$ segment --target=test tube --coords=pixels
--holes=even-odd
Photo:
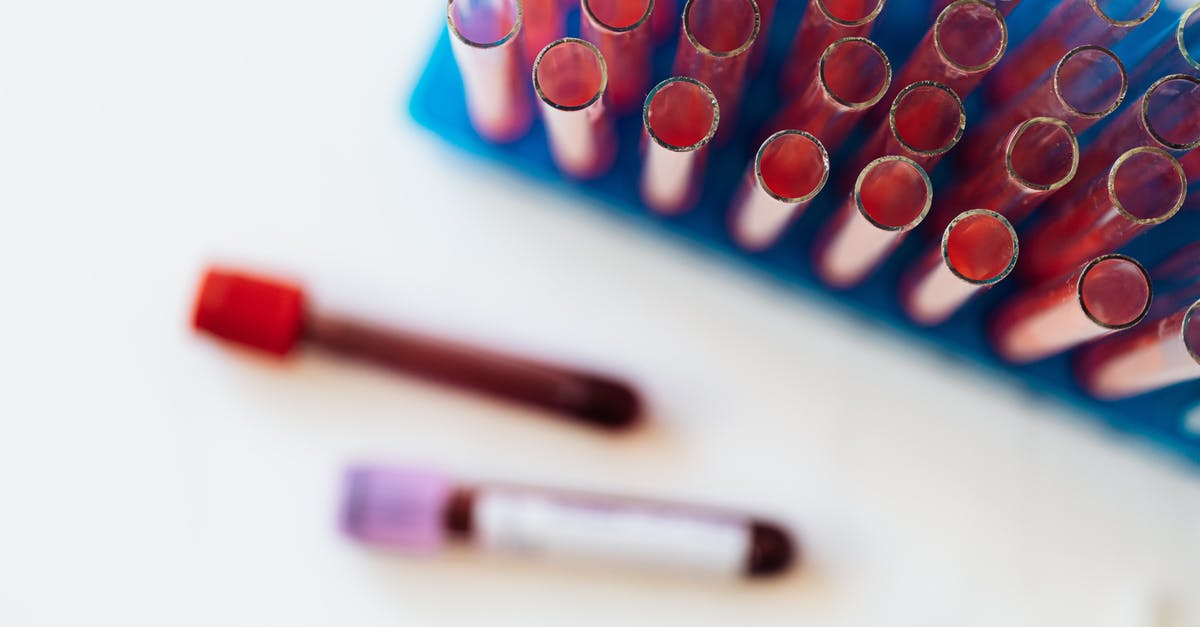
[[[679,25],[681,17],[681,12],[677,0],[655,0],[655,6],[651,18],[651,24],[652,34],[655,42],[664,42],[679,32]]]
[[[759,8],[755,0],[687,0],[683,13],[682,35],[678,44],[673,73],[679,76],[687,76],[703,82],[715,95],[727,122],[725,133],[731,132],[738,118],[736,113],[744,84],[752,48],[760,33],[760,17]]]
[[[756,251],[770,247],[821,191],[828,179],[830,165],[828,153],[820,141],[809,133],[796,130],[786,130],[775,133],[762,144],[746,174],[742,189],[734,205],[731,228],[735,241],[745,249]]]
[[[570,176],[581,179],[594,178],[606,172],[612,165],[616,152],[616,141],[611,117],[606,108],[605,96],[608,78],[606,62],[596,45],[581,39],[565,38],[549,44],[536,58],[532,74],[534,88],[539,100],[552,156],[559,169]]]
[[[1181,167],[1173,156],[1160,148],[1140,147],[1126,152],[1113,163],[1107,174],[1094,179],[1081,195],[1057,200],[1044,211],[1046,218],[1038,222],[1026,236],[1027,252],[1021,271],[1027,276],[1043,279],[1063,273],[1094,256],[1116,250],[1148,229],[1172,218],[1182,207],[1186,192],[1186,181]]]
[[[643,142],[644,160],[640,183],[641,196],[645,204],[661,214],[674,214],[684,212],[692,206],[698,198],[707,157],[707,146],[715,135],[720,121],[720,109],[715,95],[703,82],[687,77],[672,77],[655,86],[648,95],[643,108],[644,137]]]
[[[899,92],[889,110],[886,124],[880,124],[864,145],[855,163],[862,164],[883,155],[900,155],[912,159],[926,171],[931,171],[945,154],[960,141],[966,125],[966,116],[961,99],[953,90],[939,83],[928,81],[920,81],[907,86]]]
[[[521,0],[523,7],[523,35],[527,67],[532,67],[538,54],[548,45],[566,35],[566,27],[565,8],[563,0]]]
[[[815,73],[818,60],[831,43],[846,37],[867,37],[884,6],[885,0],[809,0],[802,21],[781,71],[781,92],[785,95],[796,93]]]
[[[1076,371],[1079,382],[1091,395],[1102,400],[1119,400],[1158,390],[1178,383],[1200,379],[1200,300],[1190,306],[1171,315],[1116,335],[1082,351],[1076,361]]]
[[[903,240],[907,233],[920,224],[930,210],[933,194],[932,185],[926,172],[920,165],[907,157],[891,155],[879,158],[869,164],[861,171],[850,197],[829,221],[818,238],[814,251],[814,266],[821,279],[833,288],[846,289],[861,283]]]
[[[1200,71],[1200,2],[1182,13],[1179,18],[1164,31],[1156,36],[1141,38],[1133,44],[1137,49],[1130,53],[1131,58],[1141,59],[1132,73],[1137,83],[1165,74],[1178,73],[1198,75]]]
[[[998,103],[1004,102],[1017,95],[1031,84],[1070,49],[1086,44],[1108,47],[1134,28],[1150,19],[1159,7],[1160,0],[1063,0],[1050,14],[1040,21],[1035,31],[1025,38],[1019,47],[1008,55],[1004,63],[993,72],[986,90],[989,101]]]
[[[798,552],[788,531],[774,523],[749,515],[703,507],[579,493],[507,484],[466,484],[428,468],[357,465],[346,472],[342,504],[342,528],[349,537],[366,544],[413,554],[434,554],[450,542],[468,544],[490,552],[608,565],[640,566],[658,570],[727,578],[775,576],[787,570],[797,558]]]
[[[899,73],[890,96],[894,97],[898,87],[924,80],[938,82],[954,90],[964,100],[1004,56],[1008,41],[1008,33],[1004,17],[996,7],[982,0],[957,0],[948,5],[938,16],[933,26],[919,43]]]
[[[621,69],[610,77],[608,94],[611,106],[618,112],[625,113],[633,110],[642,103],[650,85],[653,40],[650,21],[656,7],[655,0],[581,0],[581,25],[582,37],[596,44],[609,66]]]
[[[1124,66],[1118,57],[1107,49],[1099,46],[1085,45],[1071,50],[1032,86],[1000,108],[991,110],[983,121],[968,131],[962,145],[956,153],[959,160],[969,171],[983,166],[994,157],[997,146],[1012,129],[1024,121],[1035,117],[1046,116],[1060,119],[1067,123],[1077,136],[1117,109],[1124,100],[1128,84]]]
[[[449,0],[447,7],[447,22],[451,37],[451,47],[462,77],[469,117],[476,131],[485,138],[494,142],[511,142],[525,135],[532,121],[532,108],[522,67],[526,67],[522,40],[523,6],[520,0]]]
[[[212,268],[203,276],[192,319],[194,329],[280,358],[291,355],[301,342],[347,357],[359,359],[432,380],[557,413],[583,424],[610,429],[624,429],[636,423],[639,415],[638,396],[629,386],[612,378],[500,354],[399,329],[384,328],[310,307],[308,298],[299,286],[283,281],[225,268]]]
[[[988,4],[995,6],[999,10],[1002,15],[1007,16],[1018,6],[1021,0],[987,0]],[[955,1],[953,0],[934,0],[931,6],[932,12],[935,16]]]
[[[994,348],[1007,361],[1020,364],[1036,361],[1062,352],[1112,333],[1133,327],[1147,315],[1153,294],[1150,278],[1143,266],[1132,258],[1122,255],[1106,255],[1092,260],[1073,272],[1018,295],[1000,306],[992,320],[991,337]]]
[[[771,124],[771,129],[794,128],[810,132],[825,145],[838,146],[850,133],[862,117],[884,97],[891,83],[892,72],[890,62],[882,49],[868,38],[850,37],[833,42],[820,57],[817,79],[806,83],[795,99],[785,107]]]
[[[1049,117],[1038,117],[1019,123],[1006,137],[998,153],[994,152],[981,168],[959,180],[939,198],[932,223],[939,226],[948,222],[966,207],[974,206],[993,210],[1019,225],[1040,203],[1073,180],[1078,166],[1080,155],[1077,139],[1067,122]]]
[[[1019,253],[1018,237],[1010,222],[997,212],[981,209],[974,209],[962,213],[953,219],[944,231],[940,246],[924,255],[902,281],[901,302],[910,319],[923,326],[937,325],[948,319],[972,298],[996,285],[1009,275],[1016,264]]]

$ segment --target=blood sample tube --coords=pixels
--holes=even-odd
[[[608,93],[611,105],[617,112],[624,113],[634,110],[642,103],[650,85],[653,40],[650,19],[656,9],[655,0],[581,0],[581,25],[582,37],[596,44],[609,66],[621,69],[610,77]]]
[[[348,536],[367,544],[417,554],[435,553],[451,540],[501,554],[526,555],[610,565],[627,565],[721,577],[770,577],[786,571],[796,559],[796,549],[788,531],[778,525],[751,516],[702,507],[569,492],[534,487],[494,484],[465,484],[428,469],[408,467],[355,466],[346,473],[341,525]]]
[[[1077,138],[1067,123],[1054,118],[1040,117],[1024,121],[1013,128],[997,152],[979,169],[961,179],[939,197],[932,223],[937,226],[947,223],[964,208],[973,206],[992,210],[1019,224],[1042,202],[1072,180],[1078,167],[1080,153]]]
[[[745,82],[751,50],[760,33],[760,14],[756,0],[687,0],[683,13],[683,35],[679,40],[674,67],[674,74],[694,78],[706,84],[716,96],[726,120],[727,134],[736,125],[738,105]]]
[[[1018,6],[1021,0],[985,0],[990,4],[996,7],[1002,15],[1007,16]],[[931,6],[932,12],[935,15],[939,14],[946,8],[954,2],[954,0],[934,0]]]
[[[895,155],[882,157],[868,164],[860,173],[850,197],[830,220],[819,236],[814,251],[814,265],[819,276],[828,284],[839,289],[850,288],[863,281],[901,242],[908,232],[920,224],[929,211],[934,193],[929,177],[921,166],[909,158]]]
[[[948,319],[973,297],[989,289],[1007,277],[1015,266],[1019,255],[1018,237],[1010,222],[998,213],[988,210],[976,209],[961,213],[951,221],[945,230],[939,247],[924,255],[902,281],[901,302],[909,317],[915,322],[924,326],[938,325]]]
[[[775,243],[791,222],[795,220],[820,192],[828,179],[830,166],[828,153],[820,141],[807,132],[786,129],[774,134],[763,143],[747,171],[741,191],[733,206],[731,231],[737,244],[748,250],[763,250]]]
[[[1043,359],[1112,333],[1133,327],[1148,314],[1153,292],[1150,278],[1143,266],[1135,260],[1123,255],[1107,255],[1091,260],[1076,271],[1018,295],[1000,306],[993,319],[991,339],[994,347],[1003,358],[1014,363],[1027,363]]]
[[[1128,84],[1124,66],[1115,54],[1103,47],[1087,45],[1071,50],[1032,86],[1002,107],[992,110],[980,124],[969,130],[956,154],[964,169],[971,170],[982,167],[995,156],[996,147],[1013,128],[1031,118],[1045,116],[1061,119],[1068,124],[1077,136],[1117,109],[1124,100]]]
[[[1091,257],[1116,250],[1148,229],[1173,217],[1182,207],[1186,191],[1186,183],[1183,172],[1175,158],[1160,148],[1139,147],[1122,154],[1105,175],[1095,178],[1080,196],[1057,199],[1043,211],[1047,217],[1035,225],[1025,238],[1027,252],[1022,267],[1022,274],[1039,279],[1057,276]]]
[[[890,63],[884,51],[876,44],[865,38],[851,37],[841,39],[831,44],[820,58],[817,78],[805,84],[796,98],[783,109],[770,126],[771,130],[792,128],[806,131],[812,134],[825,145],[836,146],[844,140],[863,116],[883,98],[891,83],[892,72]]]
[[[986,92],[989,101],[997,103],[1004,102],[1023,91],[1068,51],[1078,46],[1089,44],[1108,47],[1137,26],[1150,19],[1158,8],[1161,0],[1062,0],[1054,10],[1039,23],[1037,29],[1022,42],[992,74]]]
[[[462,76],[468,111],[472,124],[480,135],[493,142],[511,142],[527,133],[532,120],[532,109],[523,68],[527,67],[521,37],[523,20],[521,0],[449,0],[447,7],[447,22],[451,37],[452,50]]]
[[[719,105],[713,92],[701,82],[687,77],[673,77],[657,85],[647,96],[643,110],[644,141],[644,159],[640,188],[643,201],[654,210],[666,214],[680,213],[690,208],[698,198],[707,156],[707,146],[716,133],[720,119]]]
[[[582,179],[594,178],[606,172],[612,165],[616,152],[616,140],[611,117],[606,108],[605,98],[608,76],[606,61],[596,46],[582,39],[564,38],[550,44],[538,56],[533,67],[533,85],[539,98],[552,156],[559,169],[570,176]]]
[[[523,7],[523,35],[526,57],[527,67],[532,67],[540,51],[550,44],[566,35],[566,29],[565,8],[562,0],[521,0]]]
[[[880,124],[865,144],[855,163],[864,164],[883,155],[900,155],[910,158],[927,171],[931,171],[945,154],[960,141],[966,125],[966,116],[961,99],[953,90],[939,83],[928,81],[921,81],[909,85],[900,91],[891,106],[886,123]]]
[[[1076,361],[1076,370],[1079,383],[1092,395],[1103,400],[1119,400],[1158,390],[1178,383],[1200,379],[1200,300],[1171,315],[1116,335],[1082,351]]]
[[[1198,75],[1200,71],[1200,4],[1196,4],[1181,14],[1179,18],[1166,29],[1154,36],[1140,38],[1130,43],[1136,49],[1130,52],[1130,58],[1141,59],[1132,72],[1135,83],[1141,84],[1163,74],[1180,73]]]
[[[868,37],[876,19],[884,7],[885,0],[809,0],[799,29],[781,71],[781,93],[786,95],[796,93],[816,72],[818,60],[831,43],[846,37]]]
[[[639,401],[632,388],[614,379],[490,352],[397,329],[384,329],[345,317],[312,310],[302,289],[286,282],[225,269],[209,269],[199,289],[192,322],[194,329],[280,357],[288,356],[301,341],[347,357],[357,358],[433,380],[559,413],[586,424],[613,430],[633,426],[639,414]]]

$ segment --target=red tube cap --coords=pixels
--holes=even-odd
[[[290,352],[300,336],[304,317],[304,294],[298,286],[270,279],[257,277],[229,270],[210,268],[203,277],[198,293],[192,322],[195,329],[238,343],[281,356]]]

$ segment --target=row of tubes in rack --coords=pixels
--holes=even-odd
[[[1187,205],[1189,188],[1200,181],[1200,4],[1185,12],[1167,34],[1147,38],[1129,69],[1110,48],[1157,11],[1158,0],[1061,0],[1012,51],[1005,18],[1020,0],[932,2],[932,24],[904,65],[895,72],[885,52],[868,38],[885,0],[810,0],[777,79],[783,96],[770,119],[752,122],[761,142],[728,209],[730,233],[739,246],[753,252],[770,249],[826,186],[847,194],[819,233],[811,255],[816,274],[831,287],[849,289],[865,281],[917,227],[932,234],[930,249],[905,273],[899,288],[901,305],[915,323],[930,326],[943,323],[974,297],[1016,272],[1027,286],[993,311],[989,336],[997,353],[1011,363],[1029,363],[1089,344],[1076,355],[1081,384],[1097,397],[1116,400],[1200,377],[1200,246],[1185,247],[1153,272],[1117,250],[1151,229],[1166,223]],[[688,0],[679,12],[671,0],[581,0],[581,38],[561,37],[565,0],[449,0],[447,16],[473,126],[490,141],[507,142],[525,135],[534,112],[528,89],[531,80],[554,162],[564,174],[583,180],[604,175],[617,154],[613,117],[642,109],[641,198],[653,211],[675,216],[693,208],[700,194],[709,149],[739,125],[738,106],[748,75],[760,67],[776,0]],[[651,87],[651,48],[672,31],[676,16],[681,25],[672,77]],[[831,173],[828,147],[839,147],[859,127],[866,138],[839,173]],[[928,173],[952,150],[962,174],[935,192]],[[963,100],[979,88],[987,105],[985,118],[968,126]],[[1082,151],[1077,137],[1104,119],[1096,139]],[[1131,85],[1147,85],[1134,104],[1121,109]]]

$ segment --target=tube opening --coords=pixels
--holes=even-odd
[[[1141,24],[1153,16],[1160,4],[1160,0],[1088,0],[1098,17],[1115,26],[1128,28]]]
[[[1142,320],[1148,312],[1152,296],[1151,280],[1145,269],[1137,261],[1122,255],[1110,255],[1093,260],[1084,271],[1079,282],[1078,293],[1080,302],[1086,315],[1098,325],[1116,330],[1132,327]]]
[[[1114,164],[1110,170],[1108,180],[1109,191],[1116,208],[1135,223],[1149,225],[1164,222],[1178,212],[1185,199],[1187,183],[1183,170],[1175,158],[1161,149],[1142,147],[1125,152]]]
[[[607,30],[620,32],[632,30],[644,23],[650,18],[654,5],[653,0],[583,0],[582,5],[584,11],[596,25]]]
[[[890,122],[894,135],[907,149],[924,156],[933,156],[946,153],[956,145],[962,136],[966,122],[962,102],[954,91],[939,83],[925,81],[912,84],[902,90],[893,103],[890,114]]]
[[[1060,189],[1073,179],[1078,167],[1080,152],[1076,136],[1066,122],[1053,118],[1033,118],[1019,126],[1009,143],[1006,153],[1007,168],[1010,174],[1023,186],[1038,191],[1049,191]]]
[[[1167,148],[1177,150],[1189,150],[1200,145],[1200,78],[1182,74],[1177,74],[1162,78],[1151,86],[1143,99],[1142,108],[1143,121],[1148,131],[1153,137]]]
[[[757,38],[760,26],[760,16],[757,4],[754,0],[688,0],[683,13],[683,31],[697,49],[712,56],[723,57],[736,56],[748,50]]]
[[[1059,62],[1054,75],[1054,89],[1060,100],[1069,111],[1084,117],[1104,117],[1116,110],[1124,99],[1129,85],[1124,65],[1110,50],[1097,46],[1082,46],[1071,51]]]
[[[934,28],[934,41],[940,55],[955,68],[965,72],[976,72],[988,69],[997,64],[1004,54],[1007,44],[1007,30],[1004,18],[995,7],[980,0],[958,0],[940,13]]]
[[[719,121],[719,111],[716,99],[711,90],[701,82],[687,77],[674,77],[659,84],[648,95],[643,112],[643,121],[648,133],[658,144],[672,151],[682,152],[699,149],[710,141],[716,132]]]
[[[884,0],[817,0],[816,5],[828,18],[844,26],[861,26],[875,19],[883,8]]]
[[[1184,343],[1189,355],[1200,365],[1200,301],[1197,301],[1188,311],[1184,318],[1182,332]]]
[[[815,137],[802,131],[786,130],[775,134],[764,143],[757,156],[756,165],[759,181],[765,191],[778,200],[790,203],[797,203],[809,201],[821,191],[829,177],[829,158],[825,148]]]
[[[588,107],[602,97],[607,85],[607,69],[600,51],[592,44],[581,39],[565,38],[551,43],[539,54],[534,64],[533,75],[535,91],[548,106],[563,110],[578,110]]]
[[[908,231],[920,224],[929,211],[932,201],[932,186],[927,174],[920,166],[908,158],[897,156],[887,156],[873,161],[864,168],[856,183],[854,193],[860,213],[878,228],[889,231]]]
[[[978,209],[965,212],[953,220],[945,232],[942,245],[944,259],[949,269],[960,278],[975,285],[991,285],[1003,280],[1015,268],[1019,247],[1017,234],[1007,219],[992,211]]]
[[[452,32],[465,44],[481,48],[496,47],[514,38],[519,30],[522,20],[522,9],[519,0],[449,0],[447,10],[448,23]]]
[[[1177,35],[1177,41],[1180,52],[1186,62],[1193,67],[1200,70],[1200,3],[1185,12],[1181,17]]]
[[[864,109],[875,105],[883,98],[890,86],[892,77],[891,65],[885,53],[879,46],[865,38],[852,37],[838,40],[829,46],[821,57],[819,66],[822,83],[827,93],[837,102],[852,109]]]

